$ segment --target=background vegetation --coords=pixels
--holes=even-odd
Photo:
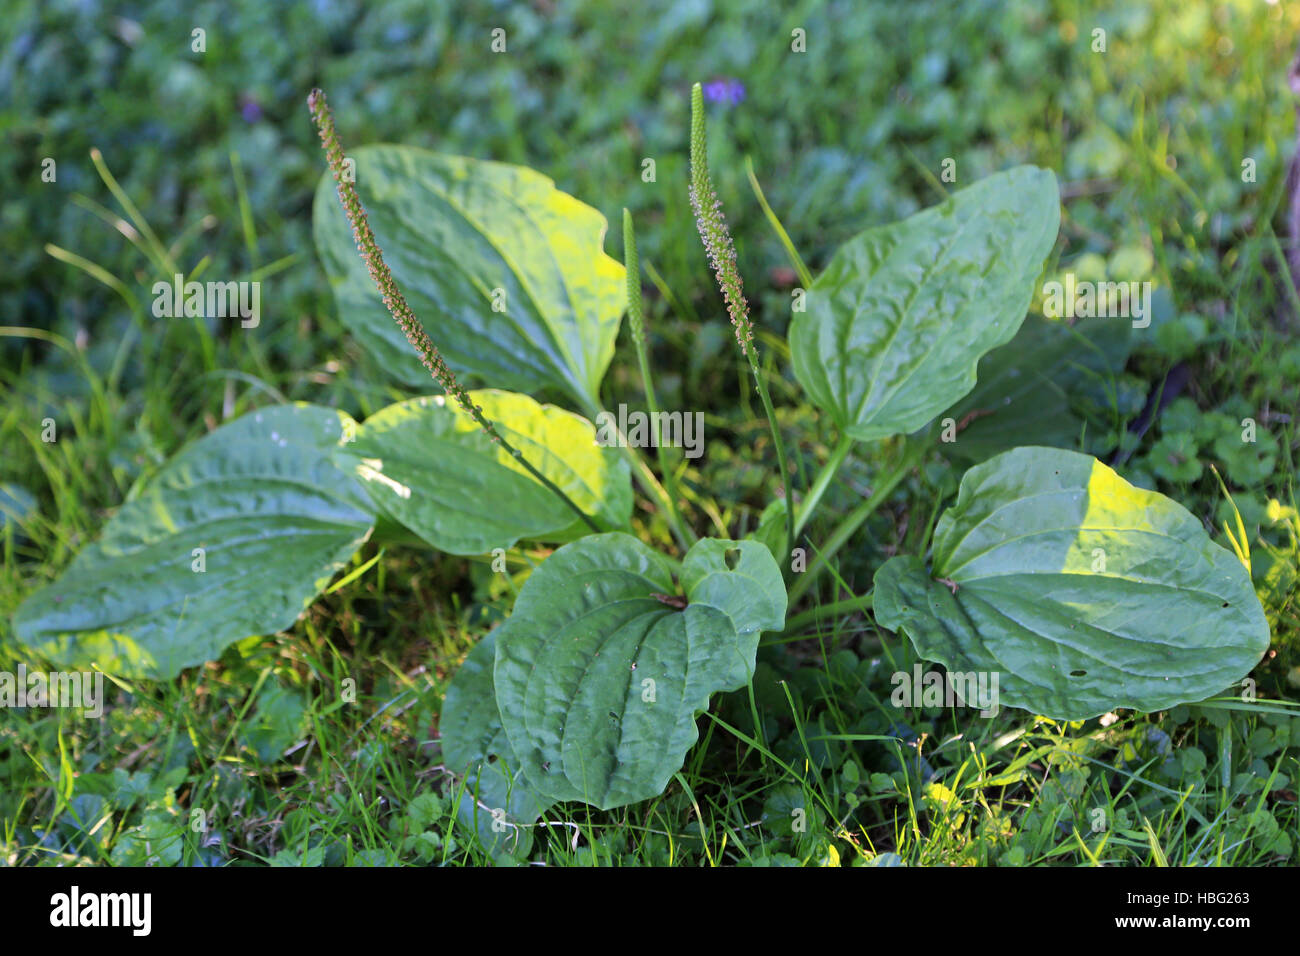
[[[1055,168],[1066,199],[1058,272],[1155,283],[1154,324],[1126,345],[1119,372],[1072,391],[1067,412],[1084,425],[1067,443],[1117,463],[1128,479],[1171,494],[1216,529],[1232,514],[1211,465],[1225,476],[1252,543],[1254,576],[1275,630],[1274,650],[1256,672],[1261,698],[1296,697],[1300,674],[1294,420],[1300,365],[1296,289],[1279,266],[1295,125],[1286,69],[1295,49],[1300,9],[1261,1],[800,3],[678,1],[667,5],[496,3],[109,4],[15,0],[0,31],[1,257],[0,670],[29,659],[13,644],[8,619],[26,593],[54,577],[141,480],[184,444],[248,408],[292,399],[338,406],[359,417],[403,396],[343,331],[311,244],[310,197],[323,168],[304,103],[312,85],[326,88],[348,143],[392,141],[533,166],[617,223],[624,205],[637,215],[661,405],[706,412],[710,451],[685,478],[697,522],[743,535],[776,492],[774,455],[694,230],[685,188],[690,83],[731,78],[734,96],[711,107],[711,162],[801,469],[825,456],[811,412],[801,412],[782,343],[795,276],[746,179],[746,157],[797,248],[815,271],[844,239],[940,199],[942,160],[956,159],[959,185],[1021,161]],[[856,615],[829,619],[816,634],[768,636],[751,694],[727,695],[701,721],[702,741],[663,798],[613,813],[563,812],[510,852],[487,853],[455,817],[454,784],[438,766],[437,722],[442,690],[468,649],[509,608],[507,587],[479,563],[395,549],[372,564],[373,546],[359,556],[360,577],[313,606],[289,633],[248,641],[173,683],[121,685],[100,722],[53,710],[0,712],[0,859],[10,863],[304,864],[581,863],[1012,863],[1263,864],[1295,861],[1300,716],[1204,706],[1065,725],[1006,710],[990,721],[945,708],[892,709],[889,674],[912,666],[911,647]],[[935,457],[903,484],[837,566],[843,585],[860,594],[882,558],[923,538],[964,467]],[[172,260],[209,278],[262,281],[262,324],[152,317],[150,287]],[[605,388],[608,403],[641,399],[626,333]],[[844,504],[870,486],[875,466],[864,455],[838,490]],[[1255,446],[1237,441],[1243,416],[1260,423]],[[358,701],[340,705],[334,688],[354,679]],[[492,28],[507,29],[507,53],[490,53]],[[789,52],[793,28],[807,31],[808,53]],[[698,488],[735,507],[707,512]],[[43,158],[57,161],[57,182],[41,182]],[[40,440],[45,417],[58,422],[58,441]],[[191,52],[194,28],[206,29],[206,53]],[[1107,51],[1092,52],[1093,29],[1106,30]],[[655,159],[656,182],[642,181],[643,159]]]

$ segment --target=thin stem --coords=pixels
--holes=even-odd
[[[786,622],[783,633],[793,633],[817,621],[821,618],[850,612],[870,609],[873,605],[873,591],[863,595],[821,605],[789,618]]]
[[[847,515],[824,545],[811,567],[801,575],[789,591],[789,605],[793,606],[809,588],[829,561],[909,473],[923,455],[928,445],[923,443],[905,453],[898,466],[877,484],[872,494]]]
[[[746,161],[747,177],[765,215],[785,249],[799,277],[805,291],[813,285],[813,278],[810,271],[802,259],[786,231],[769,204],[755,175],[752,160],[748,155]]]
[[[778,461],[778,466],[782,479],[787,517],[787,556],[793,551],[796,533],[795,528],[795,517],[793,513],[793,483],[775,413],[766,385],[763,380],[759,369],[754,364],[751,355],[751,365],[757,390],[760,396],[773,438]]]
[[[699,233],[726,303],[740,348],[748,362],[772,432],[785,497],[787,517],[787,555],[794,549],[795,521],[792,484],[783,441],[753,342],[753,329],[737,266],[734,247],[709,175],[707,160],[707,146],[702,87],[698,82],[691,89],[691,137],[690,148],[691,174],[690,197]]]
[[[844,461],[854,442],[850,436],[844,435],[821,470],[801,504],[795,523],[794,533],[796,537],[801,533],[828,487]]]
[[[667,491],[655,476],[653,471],[639,453],[638,449],[632,446],[626,435],[618,426],[612,415],[604,423],[613,429],[617,446],[621,451],[629,464],[633,477],[640,485],[643,492],[671,514],[668,504],[669,500]],[[603,410],[589,400],[581,402],[581,410],[591,422],[598,422]],[[683,529],[675,529],[681,533],[686,534]]]
[[[936,192],[938,197],[938,201],[946,200],[950,194],[939,178],[935,176],[932,170],[918,158],[914,152],[904,143],[903,148],[907,158],[913,166]]]
[[[678,505],[679,495],[675,475],[662,442],[659,412],[645,338],[639,262],[631,213],[624,207],[623,217],[625,267],[627,287],[629,325],[642,376],[656,452],[666,491],[669,523],[684,553],[695,542],[682,518]]]
[[[756,386],[763,404],[773,438],[784,490],[787,518],[787,556],[793,551],[796,533],[793,499],[793,481],[773,406],[765,383],[751,353],[750,360]]]
[[[498,444],[544,486],[567,504],[593,532],[601,532],[599,526],[559,487],[530,463],[519,450],[508,443],[472,400],[470,394],[455,377],[406,301],[384,260],[368,221],[367,216],[352,182],[344,176],[345,158],[324,93],[315,88],[308,97],[308,106],[319,133],[329,166],[336,181],[338,196],[351,224],[357,248],[386,306],[427,369],[438,383],[494,442]]]

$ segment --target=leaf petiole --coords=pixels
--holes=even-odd
[[[802,502],[796,516],[794,527],[794,535],[797,539],[836,474],[843,463],[854,441],[850,436],[844,435],[819,473]]]
[[[835,530],[820,551],[812,566],[796,580],[789,593],[789,602],[791,606],[806,592],[829,561],[921,460],[929,446],[928,442],[921,442],[906,450],[898,465],[877,484],[872,494],[847,515]]]

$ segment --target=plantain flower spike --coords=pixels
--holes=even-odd
[[[358,251],[385,305],[427,369],[442,388],[496,441],[500,440],[495,430],[483,417],[481,408],[473,404],[467,390],[460,384],[406,301],[384,260],[368,222],[366,213],[350,179],[344,176],[345,158],[324,93],[319,89],[313,89],[308,98],[308,107],[319,134],[329,167],[336,182],[338,196],[350,222]]]
[[[757,365],[752,342],[753,332],[747,304],[737,266],[734,246],[708,172],[703,95],[701,84],[695,83],[691,95],[691,127],[690,158],[691,168],[690,199],[701,240],[722,292],[740,347],[752,365]]]

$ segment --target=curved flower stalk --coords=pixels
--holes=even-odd
[[[709,175],[702,85],[697,83],[692,87],[690,160],[691,166],[690,199],[701,239],[723,295],[740,348],[750,366],[772,432],[784,489],[787,518],[787,554],[793,549],[795,536],[795,519],[791,481],[783,442],[768,391],[763,379],[753,338],[753,329],[737,266],[734,246]]]
[[[665,486],[669,523],[685,553],[696,539],[682,518],[678,504],[679,493],[674,473],[671,468],[661,439],[659,410],[650,367],[644,331],[644,317],[640,281],[640,269],[632,217],[628,209],[623,208],[624,252],[628,302],[628,315],[631,335],[642,375],[655,446]]]
[[[337,184],[337,193],[351,225],[358,251],[386,307],[427,369],[442,388],[480,427],[494,443],[498,443],[536,479],[560,498],[596,533],[602,529],[571,500],[567,494],[531,464],[519,450],[506,441],[471,398],[468,391],[456,378],[405,299],[383,258],[354,185],[344,174],[345,157],[324,92],[313,88],[308,98],[308,107],[319,134],[328,165]]]

